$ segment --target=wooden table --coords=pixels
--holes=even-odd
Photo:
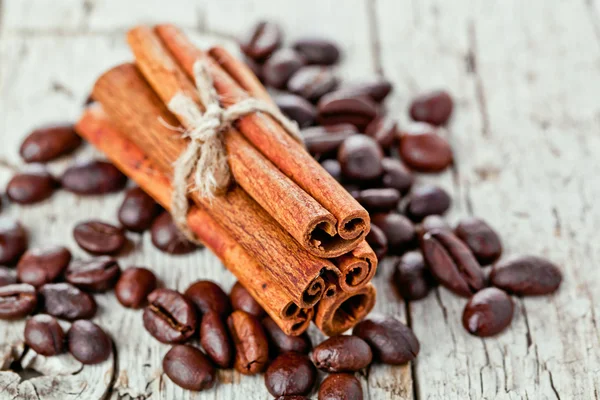
[[[51,121],[75,121],[96,77],[113,64],[131,59],[123,34],[132,24],[170,21],[182,25],[202,47],[216,42],[234,47],[230,39],[261,17],[278,20],[285,29],[287,40],[307,34],[328,36],[343,45],[345,56],[338,73],[347,80],[359,80],[381,75],[393,81],[396,89],[387,104],[390,113],[405,122],[408,101],[419,91],[446,87],[457,101],[448,136],[456,153],[457,165],[446,174],[418,178],[438,183],[451,192],[455,199],[449,218],[452,222],[469,214],[484,217],[502,234],[507,254],[532,253],[549,257],[561,266],[565,279],[559,294],[549,297],[518,299],[512,327],[498,337],[484,340],[467,335],[459,322],[465,301],[440,288],[423,301],[405,305],[393,292],[388,281],[392,260],[384,262],[376,282],[379,292],[376,311],[397,314],[411,325],[422,343],[417,362],[405,367],[374,366],[361,377],[366,399],[598,399],[600,391],[600,248],[596,243],[600,221],[600,208],[594,204],[600,196],[600,102],[600,6],[596,0],[505,0],[501,2],[466,0],[293,0],[172,0],[165,2],[142,0],[0,0],[0,188],[22,164],[17,152],[21,140],[34,126]],[[13,372],[0,372],[0,398],[53,399],[269,399],[262,376],[244,377],[231,371],[221,372],[219,386],[205,393],[192,393],[176,387],[161,372],[161,360],[168,347],[157,342],[142,329],[141,312],[123,309],[112,294],[98,296],[99,312],[95,320],[112,335],[116,347],[112,358],[103,364],[83,368],[68,356],[46,359],[29,352],[22,356],[22,322],[0,322],[0,366],[6,368],[12,359],[24,356],[23,363],[43,374],[23,381]],[[71,238],[72,227],[81,220],[92,217],[114,222],[122,194],[85,199],[60,191],[49,201],[33,207],[7,206],[1,213],[16,216],[29,228],[32,244],[67,244],[77,256],[86,257]],[[130,236],[133,246],[121,259],[122,266],[143,265],[153,268],[166,286],[182,290],[198,278],[217,280],[228,290],[235,280],[208,250],[181,257],[166,256],[154,249],[147,234]],[[88,146],[72,157],[51,164],[52,172],[59,173],[76,159],[87,159],[98,154]]]

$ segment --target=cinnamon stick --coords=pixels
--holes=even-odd
[[[377,269],[378,261],[374,252],[367,242],[363,241],[351,252],[334,259],[333,261],[340,271],[341,275],[339,283],[341,289],[346,292],[355,292],[370,282],[375,274]]]

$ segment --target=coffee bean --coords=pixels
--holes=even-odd
[[[116,260],[110,257],[105,256],[89,260],[77,260],[72,262],[67,269],[65,273],[65,280],[85,291],[103,292],[113,288],[120,274],[120,267]]]
[[[422,253],[419,251],[412,251],[404,254],[395,266],[394,271],[393,279],[396,289],[403,299],[410,301],[424,299],[432,286],[433,279],[425,263]]]
[[[338,89],[339,95],[351,97],[367,96],[377,103],[380,103],[389,95],[393,88],[391,82],[384,80],[374,80],[374,81],[352,84]]]
[[[372,362],[372,353],[368,344],[358,336],[342,335],[329,338],[321,343],[313,349],[311,357],[316,367],[327,372],[352,372],[360,370],[367,367]]]
[[[131,231],[136,232],[142,232],[150,228],[154,220],[161,210],[161,207],[147,194],[138,186],[127,191],[124,199],[118,211],[118,219],[122,226]]]
[[[387,254],[388,250],[388,243],[387,238],[385,234],[378,226],[373,224],[369,232],[366,237],[366,241],[371,247],[375,253],[378,260],[382,260]]]
[[[338,79],[331,69],[325,67],[313,66],[307,66],[301,68],[291,76],[287,84],[288,90],[312,102],[316,102],[324,95],[334,90],[337,86],[339,82]]]
[[[49,247],[36,248],[26,251],[21,258],[17,266],[17,273],[19,281],[30,284],[36,287],[39,287],[47,283],[54,282],[62,273],[71,261],[71,252],[66,248],[62,246],[47,246]]]
[[[345,139],[357,133],[356,127],[349,124],[338,124],[340,125],[320,126],[307,128],[302,130],[302,134],[306,148],[314,156],[328,157],[331,155],[335,156],[338,149]]]
[[[42,286],[39,290],[44,302],[44,312],[58,318],[69,320],[86,319],[93,317],[97,309],[97,305],[93,297],[89,294],[82,291],[78,288],[68,283],[49,283]]]
[[[119,302],[124,306],[130,308],[139,308],[143,306],[149,293],[150,293],[157,287],[157,279],[153,272],[145,268],[139,267],[131,267],[123,271],[115,286],[115,294]]]
[[[452,232],[452,229],[445,219],[438,215],[430,215],[425,217],[422,222],[418,225],[417,230],[419,237],[421,237],[426,233],[434,229],[447,231],[448,232]]]
[[[413,223],[406,217],[397,213],[374,214],[371,218],[371,222],[383,231],[387,239],[389,253],[397,254],[401,254],[416,245],[416,232]]]
[[[306,355],[294,352],[288,352],[278,356],[271,364],[268,368],[265,374],[265,385],[267,389],[273,396],[290,395],[306,395],[311,391],[316,379],[317,372],[314,366]]]
[[[97,220],[93,220],[80,223],[76,225],[73,232],[73,236],[75,240],[81,248],[92,254],[100,255],[107,254],[115,254],[126,244],[126,238],[123,229]]]
[[[285,334],[272,318],[267,316],[262,319],[262,324],[274,350],[274,354],[287,352],[308,353],[311,347],[311,342],[309,337],[305,332],[298,336],[293,336]]]
[[[293,74],[305,65],[305,61],[301,55],[292,49],[286,48],[276,51],[265,63],[262,70],[264,80],[266,84],[278,89],[283,89],[287,86],[288,81]]]
[[[502,260],[494,265],[490,277],[491,284],[509,293],[521,296],[542,295],[553,293],[558,289],[562,281],[562,275],[560,269],[553,263],[546,259],[536,256],[525,255],[523,256],[515,256]]]
[[[293,43],[292,47],[302,55],[310,64],[329,65],[335,64],[338,60],[340,56],[340,52],[336,44],[329,40],[317,38],[304,38],[298,40]]]
[[[219,285],[211,281],[205,280],[199,280],[190,285],[185,292],[185,296],[193,303],[201,314],[204,314],[213,311],[219,314],[223,319],[231,313],[232,309],[230,301],[228,296]]]
[[[441,172],[453,163],[453,153],[448,141],[437,133],[435,128],[427,124],[419,123],[402,130],[400,138],[400,142],[399,151],[401,159],[411,168],[420,172]]]
[[[398,137],[397,128],[397,124],[395,120],[386,116],[380,116],[375,119],[366,127],[365,134],[371,137],[384,149],[389,149],[394,143]]]
[[[413,100],[410,106],[410,115],[413,120],[426,122],[435,125],[442,125],[446,123],[450,117],[453,109],[453,100],[447,92],[439,90],[423,94]]]
[[[327,95],[320,100],[317,107],[317,119],[320,124],[325,125],[331,125],[345,123],[351,124],[357,127],[360,131],[364,131],[369,124],[378,116],[378,109],[377,104],[367,97],[338,97]]]
[[[9,268],[5,267],[0,267],[0,287],[17,283],[17,275],[15,271]]]
[[[481,219],[472,217],[460,221],[455,229],[455,233],[471,250],[481,265],[487,265],[492,263],[498,259],[502,252],[502,246],[500,238],[497,234],[486,222]]]
[[[26,251],[28,243],[27,233],[21,224],[16,220],[7,216],[2,216],[0,219],[0,264],[6,264],[10,265],[15,264],[24,252]]]
[[[151,238],[152,242],[156,248],[166,253],[179,255],[194,252],[198,247],[196,244],[190,241],[182,234],[174,223],[171,216],[168,212],[164,212],[153,221],[151,228]]]
[[[481,268],[472,253],[466,245],[452,233],[446,231],[434,229],[424,234],[421,242],[421,246],[425,260],[429,266],[431,272],[438,282],[453,292],[460,296],[469,297],[474,293],[482,289],[485,285],[484,275]]]
[[[358,196],[358,200],[361,205],[371,212],[383,212],[396,209],[401,198],[400,193],[397,189],[389,188],[375,188],[371,189],[362,190]]]
[[[341,182],[343,179],[342,173],[341,166],[337,160],[332,159],[328,159],[321,162],[321,165],[336,181]]]
[[[310,103],[302,97],[293,94],[289,94],[280,94],[273,97],[274,102],[284,115],[298,123],[300,128],[307,127],[314,124],[317,113],[316,108]]]
[[[240,282],[236,282],[233,286],[230,293],[230,298],[232,306],[234,310],[241,310],[247,312],[247,313],[257,317],[262,317],[265,313],[264,309],[260,305],[252,296],[245,287],[242,286]]]
[[[182,295],[174,290],[163,288],[159,288],[150,293],[147,298],[149,304],[144,308],[143,319],[144,326],[149,333],[158,340],[163,343],[177,343],[185,341],[195,333],[197,325],[197,316],[193,304]]]
[[[309,400],[308,397],[299,395],[291,395],[289,396],[279,396],[275,399],[278,400]]]
[[[200,391],[212,388],[216,382],[216,371],[204,354],[198,349],[190,345],[174,345],[166,354],[163,360],[163,370],[168,377],[177,385],[187,390]]]
[[[382,184],[384,187],[397,189],[402,194],[408,193],[414,181],[414,178],[411,172],[397,159],[387,157],[382,160],[383,174],[381,180]]]
[[[55,318],[46,314],[38,314],[27,320],[24,331],[24,335],[25,343],[37,353],[46,356],[51,356],[59,354],[63,352],[65,345],[65,335],[63,329]]]
[[[227,319],[228,326],[236,349],[234,368],[242,374],[251,375],[261,372],[266,368],[268,362],[269,348],[268,342],[264,331],[258,319],[255,317],[243,311],[238,310],[233,312]]]
[[[420,221],[424,218],[430,215],[442,215],[449,209],[451,202],[450,197],[446,191],[438,186],[424,184],[413,189],[408,198],[408,202],[406,205],[406,215],[414,221]]]
[[[65,190],[82,195],[97,195],[119,191],[125,187],[128,178],[120,172],[117,168],[108,162],[100,161],[90,161],[83,163],[77,164],[68,168],[64,173],[61,179],[62,186]]]
[[[280,46],[282,39],[282,34],[278,25],[274,23],[266,21],[261,21],[252,27],[249,32],[240,41],[240,46],[243,52],[249,57],[257,61],[263,60],[267,58]]]
[[[404,324],[395,316],[371,315],[356,325],[353,329],[352,333],[366,341],[369,345],[373,353],[375,359],[385,364],[398,365],[404,364],[412,360],[418,355],[420,348],[419,342],[411,329]]]
[[[78,320],[73,323],[67,333],[68,347],[72,356],[83,364],[88,365],[100,363],[108,359],[112,351],[112,341],[100,326],[88,320]]]
[[[363,400],[363,393],[361,385],[358,379],[353,374],[340,373],[338,374],[332,374],[326,377],[322,382],[319,389],[318,396],[319,400]]]
[[[20,154],[24,161],[28,163],[37,162],[47,162],[69,153],[76,149],[81,143],[81,139],[74,130],[72,125],[52,125],[37,129],[30,133],[23,142],[20,148]]]
[[[510,325],[513,315],[514,306],[510,297],[503,291],[493,287],[483,289],[472,296],[464,309],[462,320],[464,328],[471,334],[482,337],[486,337],[496,335]]]
[[[344,175],[350,179],[355,179],[364,181],[377,178],[383,173],[382,158],[383,160],[383,152],[380,146],[370,137],[363,135],[353,135],[345,140],[340,147],[338,153],[338,160],[342,168]]]
[[[39,165],[33,165],[23,171],[13,176],[6,186],[6,193],[10,200],[16,203],[23,204],[32,204],[40,202],[50,197],[59,184],[52,175],[46,171],[44,167]]]
[[[20,284],[12,284],[0,287],[0,319],[5,320],[20,319],[30,314],[35,310],[37,303],[37,295],[35,289],[32,285],[22,283]]]
[[[222,368],[229,368],[233,360],[234,350],[232,342],[227,328],[225,323],[220,315],[213,311],[209,311],[202,316],[202,320],[200,326],[200,343],[210,359],[217,365]]]

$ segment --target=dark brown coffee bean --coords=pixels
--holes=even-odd
[[[349,124],[338,124],[340,125],[320,126],[307,128],[302,130],[302,134],[307,150],[314,156],[320,156],[327,157],[331,155],[335,156],[340,145],[349,137],[357,133],[356,127]]]
[[[285,93],[287,94],[280,94],[273,97],[274,102],[284,115],[298,123],[300,128],[307,127],[314,124],[317,113],[316,108],[310,102],[299,96]]]
[[[115,166],[107,162],[101,161],[90,161],[69,167],[64,173],[61,179],[62,186],[65,190],[82,195],[97,195],[119,191],[125,187],[128,178],[120,172]]]
[[[24,331],[24,335],[25,343],[37,353],[46,356],[51,356],[59,354],[63,352],[65,345],[65,335],[63,329],[55,318],[46,314],[38,314],[27,320]]]
[[[285,334],[272,318],[267,315],[262,321],[263,326],[272,345],[275,354],[288,352],[307,353],[311,350],[311,342],[309,337],[305,332],[298,336],[292,336]]]
[[[227,322],[236,350],[234,368],[242,374],[251,375],[261,372],[266,368],[268,362],[269,348],[268,342],[264,331],[258,319],[255,317],[243,311],[238,310],[233,312],[228,318]]]
[[[313,66],[307,66],[301,68],[291,76],[287,84],[288,90],[312,102],[316,102],[324,95],[334,90],[338,84],[338,79],[331,69],[325,67]]]
[[[278,89],[283,89],[287,86],[288,81],[293,74],[305,65],[305,61],[301,55],[292,49],[286,48],[277,51],[266,61],[262,69],[264,80],[266,84]]]
[[[335,64],[338,60],[340,56],[340,52],[336,44],[326,39],[314,38],[304,38],[294,42],[292,47],[301,54],[310,64],[329,65]]]
[[[452,232],[452,229],[445,219],[438,215],[431,215],[424,218],[422,222],[418,225],[417,230],[419,237],[421,237],[426,233],[434,229],[447,231],[448,232]]]
[[[327,372],[351,372],[358,371],[368,366],[372,360],[372,353],[368,344],[358,336],[342,335],[329,338],[321,343],[313,349],[311,357],[316,367]]]
[[[154,220],[161,211],[161,207],[147,194],[138,186],[127,191],[124,199],[118,211],[118,219],[122,226],[131,231],[136,232],[142,232],[150,228]]]
[[[380,176],[383,172],[382,160],[383,158],[383,152],[380,146],[370,137],[363,135],[353,135],[345,140],[340,147],[338,153],[338,160],[342,168],[344,175],[350,179],[355,179],[364,181],[374,179]]]
[[[15,264],[26,250],[27,249],[28,241],[27,232],[17,220],[7,216],[0,217],[0,264],[11,265]]]
[[[43,166],[36,165],[35,167],[31,166],[20,173],[14,175],[7,185],[6,189],[6,193],[9,199],[16,203],[23,204],[32,204],[40,202],[50,197],[58,186],[58,182],[51,174],[47,172]]]
[[[201,314],[204,314],[213,311],[219,314],[223,319],[231,313],[232,309],[230,301],[228,296],[219,285],[211,281],[205,280],[199,280],[190,285],[185,292],[185,296],[193,303]]]
[[[403,162],[411,168],[420,172],[439,172],[444,170],[453,163],[453,153],[448,141],[437,133],[435,128],[427,124],[419,123],[402,130],[400,140],[399,153]]]
[[[265,374],[265,385],[267,389],[273,396],[290,395],[304,395],[309,393],[312,389],[316,380],[317,372],[314,366],[308,357],[304,354],[293,352],[288,352],[280,355],[274,360],[268,368]]]
[[[419,251],[412,251],[404,254],[395,266],[393,278],[396,289],[403,299],[410,301],[424,299],[433,285],[432,283],[433,279],[425,263],[422,253]]]
[[[157,279],[153,272],[145,268],[139,267],[131,267],[123,271],[115,287],[115,294],[119,302],[124,306],[130,308],[139,308],[145,304],[147,296],[157,287]]]
[[[0,267],[0,287],[17,283],[17,276],[16,272],[12,269],[5,267]]]
[[[485,281],[483,272],[469,248],[451,232],[435,229],[424,234],[421,242],[421,246],[425,260],[429,266],[431,272],[437,281],[445,287],[460,296],[469,297],[474,293],[482,289],[485,285]]]
[[[5,320],[20,319],[32,313],[35,309],[37,305],[37,296],[35,288],[31,285],[23,283],[19,284],[12,284],[0,287],[0,319]]]
[[[174,223],[171,216],[168,212],[164,212],[155,219],[151,227],[151,238],[152,242],[157,249],[170,254],[186,254],[195,251],[198,247],[196,244],[190,241],[182,234]]]
[[[248,33],[240,41],[240,46],[243,52],[249,57],[257,61],[263,60],[270,56],[280,45],[282,40],[282,34],[278,25],[274,23],[266,21],[261,21],[252,27]]]
[[[30,284],[36,287],[39,287],[47,283],[54,282],[62,273],[71,261],[71,252],[66,248],[62,246],[50,246],[48,247],[36,248],[26,251],[19,261],[17,268],[17,273],[19,281]]]
[[[200,391],[212,388],[215,384],[217,380],[215,369],[203,353],[198,349],[190,345],[174,345],[166,354],[163,360],[162,366],[165,373],[175,384],[185,389],[195,391]]]
[[[387,254],[388,250],[388,243],[387,238],[385,234],[378,226],[373,224],[369,232],[366,237],[366,240],[376,254],[378,260],[382,260]]]
[[[337,181],[340,182],[344,179],[343,178],[341,167],[338,161],[333,159],[328,159],[321,162],[321,166]]]
[[[397,189],[402,194],[406,194],[410,189],[414,181],[414,178],[411,172],[397,159],[387,157],[382,160],[383,174],[381,180],[382,184],[384,187]]]
[[[405,212],[408,217],[417,222],[430,215],[442,215],[449,209],[451,202],[450,196],[448,194],[445,190],[437,186],[424,184],[412,189],[412,191],[409,196]]]
[[[484,337],[492,336],[497,334],[509,326],[512,320],[514,307],[513,302],[509,296],[502,290],[492,287],[481,290],[473,295],[465,307],[462,318],[464,328],[470,333],[477,336]]]
[[[383,149],[389,149],[394,143],[398,137],[397,124],[395,120],[386,116],[380,116],[375,119],[366,127],[365,134],[373,138]]]
[[[509,293],[521,296],[542,295],[553,293],[558,289],[562,281],[562,275],[560,269],[554,264],[548,260],[537,256],[523,255],[525,256],[515,256],[502,260],[494,265],[490,277],[491,284]]]
[[[367,342],[371,348],[375,359],[385,364],[398,365],[404,364],[412,360],[418,355],[420,348],[419,342],[411,329],[404,324],[395,316],[371,315],[356,325],[353,329],[352,333]]]
[[[224,321],[220,315],[213,311],[209,311],[202,316],[202,320],[200,326],[200,343],[210,359],[221,368],[229,368],[232,364],[234,352],[233,344],[226,325]]]
[[[371,189],[366,189],[361,191],[357,199],[361,205],[371,212],[383,212],[396,209],[401,198],[400,193],[397,189],[389,188],[375,188]]]
[[[72,125],[53,125],[37,129],[30,133],[23,142],[20,148],[20,154],[24,161],[28,163],[37,162],[47,162],[69,153],[76,149],[81,143],[81,139],[74,130]]]
[[[98,364],[108,359],[112,351],[112,342],[110,338],[99,325],[87,320],[78,320],[73,323],[67,333],[67,338],[69,351],[73,357],[85,365]]]
[[[69,320],[86,319],[93,317],[97,309],[97,305],[94,299],[91,295],[68,283],[49,283],[42,286],[39,291],[43,299],[45,312],[58,318]]]
[[[80,247],[90,253],[95,255],[114,254],[121,250],[127,241],[123,229],[100,221],[93,220],[80,223],[75,226],[73,233],[73,237]]]
[[[116,260],[107,256],[89,260],[77,260],[72,262],[67,269],[65,273],[65,280],[81,289],[86,291],[103,292],[112,289],[118,280],[120,273],[120,267]]]
[[[369,124],[378,116],[378,109],[377,104],[367,97],[343,97],[339,98],[334,96],[329,95],[323,97],[319,102],[317,108],[317,119],[320,124],[325,125],[331,125],[345,123],[351,124],[357,127],[360,131],[364,131]]]
[[[230,293],[230,298],[232,306],[234,310],[241,310],[246,312],[254,316],[258,317],[262,317],[265,313],[264,309],[260,305],[252,296],[246,288],[242,286],[240,282],[236,282],[233,286]]]
[[[397,254],[401,254],[416,245],[416,232],[413,223],[406,217],[397,213],[388,213],[384,214],[376,214],[371,217],[371,222],[383,231],[387,239],[389,253]]]
[[[391,82],[384,80],[374,80],[374,81],[352,84],[341,88],[336,91],[341,96],[357,97],[362,96],[369,96],[374,102],[380,103],[389,95],[393,88]]]
[[[332,374],[326,377],[322,382],[319,389],[318,396],[318,400],[363,400],[363,393],[361,385],[358,379],[352,374],[341,373],[337,374]]]
[[[452,114],[453,106],[453,100],[447,92],[443,91],[435,91],[418,96],[413,100],[410,106],[410,115],[413,120],[426,122],[435,125],[442,125],[446,123]]]
[[[179,343],[185,341],[195,333],[197,325],[197,316],[193,304],[181,294],[173,290],[164,288],[159,288],[150,293],[147,299],[149,304],[144,308],[143,319],[144,326],[149,333],[158,340],[163,343]]]
[[[502,246],[500,238],[497,234],[486,222],[481,219],[472,217],[460,221],[454,232],[471,250],[481,265],[488,265],[500,258],[502,251]]]
[[[308,400],[308,397],[299,395],[291,395],[289,396],[279,396],[275,399],[278,400]]]

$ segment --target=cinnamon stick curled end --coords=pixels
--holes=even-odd
[[[369,245],[364,240],[351,252],[335,259],[334,262],[340,271],[341,277],[339,283],[341,289],[346,292],[354,292],[369,283],[377,271],[378,261],[376,255]]]

